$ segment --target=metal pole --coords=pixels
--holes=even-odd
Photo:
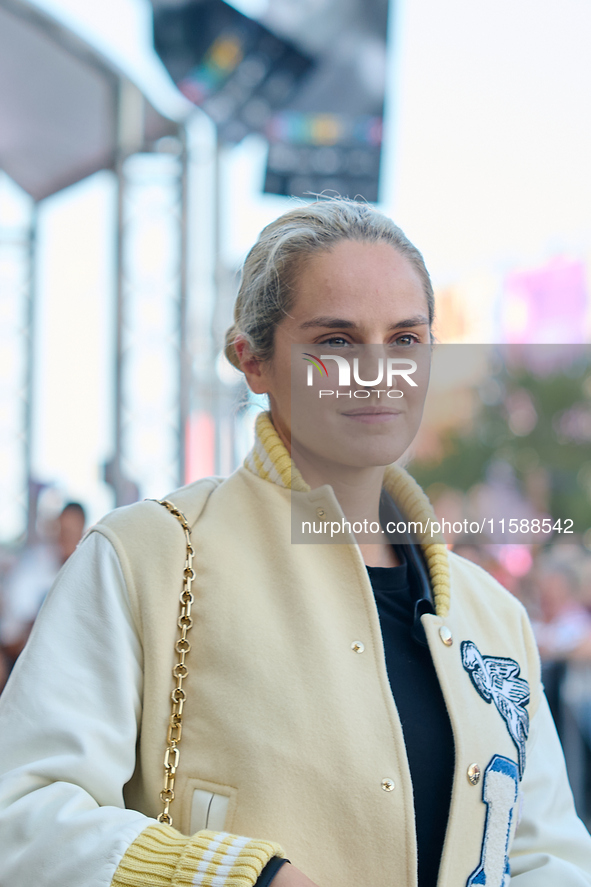
[[[32,446],[35,373],[35,339],[37,306],[36,287],[36,261],[37,249],[38,205],[34,203],[31,210],[28,238],[28,249],[27,254],[28,272],[25,319],[27,340],[26,344],[25,409],[24,422],[24,451],[25,473],[27,485],[27,544],[32,545],[36,540],[37,503],[39,494],[39,485],[34,482],[32,470]]]
[[[122,77],[115,88],[114,110],[117,139],[115,170],[117,179],[117,201],[115,254],[116,274],[115,315],[114,431],[114,455],[108,466],[109,475],[107,479],[114,489],[116,507],[130,503],[130,483],[125,477],[123,471],[125,327],[126,280],[125,265],[125,239],[126,221],[125,217],[126,183],[124,164],[127,157],[142,149],[144,134],[144,98],[136,86]]]
[[[119,137],[118,142],[115,172],[117,185],[115,262],[116,271],[115,314],[114,416],[114,449],[111,465],[111,483],[115,493],[115,507],[121,506],[123,497],[121,485],[122,467],[123,394],[123,334],[124,312],[124,275],[123,260],[124,202],[125,194],[123,164],[125,155]],[[117,120],[121,115],[121,85],[117,91]],[[120,137],[120,127],[118,122],[118,132]]]
[[[180,195],[181,206],[180,219],[180,242],[179,261],[180,265],[179,282],[179,378],[178,451],[178,482],[181,487],[186,481],[186,439],[187,427],[190,411],[191,383],[191,356],[188,350],[188,323],[189,319],[188,288],[188,260],[189,192],[189,156],[188,135],[186,127],[181,127],[179,133],[181,148],[180,162],[181,166]]]

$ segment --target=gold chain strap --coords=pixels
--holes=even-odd
[[[172,706],[167,735],[167,745],[164,758],[164,787],[160,794],[160,798],[163,804],[163,810],[157,818],[158,821],[172,826],[172,817],[170,813],[170,806],[174,799],[175,776],[179,765],[180,752],[178,747],[181,741],[183,708],[186,698],[186,692],[183,688],[183,682],[189,673],[185,661],[191,647],[187,636],[193,624],[191,610],[194,599],[192,591],[192,584],[195,578],[193,567],[194,550],[192,544],[190,527],[183,513],[167,500],[154,500],[167,509],[180,523],[185,534],[186,544],[186,559],[183,574],[183,587],[180,597],[180,615],[178,619],[180,634],[174,647],[179,657],[172,671],[176,684],[171,694]]]

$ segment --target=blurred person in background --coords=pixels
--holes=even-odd
[[[564,745],[567,762],[576,790],[577,808],[588,819],[591,811],[586,783],[586,773],[589,769],[591,744],[591,613],[582,600],[585,595],[572,551],[569,558],[573,565],[554,552],[544,554],[534,572],[534,586],[537,592],[537,617],[532,620],[542,659],[542,677],[553,716]]]
[[[7,671],[11,669],[25,646],[39,610],[60,569],[74,552],[84,533],[85,515],[83,506],[77,502],[67,502],[49,530],[48,541],[25,550],[8,576],[5,586],[2,613],[0,621],[0,645],[5,656]]]
[[[504,587],[511,592],[515,594],[517,585],[515,578],[508,572],[490,550],[492,546],[485,544],[478,545],[473,542],[461,540],[453,544],[453,548],[454,552],[479,566],[486,571]]]
[[[579,582],[576,571],[564,562],[549,563],[545,561],[538,567],[536,580],[539,614],[532,622],[541,657],[543,662],[563,661],[577,655],[579,648],[585,649],[591,637],[591,614],[578,598]]]
[[[267,394],[271,409],[257,417],[255,447],[230,478],[206,478],[170,494],[166,501],[145,501],[117,510],[96,524],[59,576],[0,700],[0,871],[10,887],[253,887],[418,887],[557,887],[591,886],[591,838],[575,813],[558,740],[544,696],[533,632],[521,604],[481,568],[456,555],[428,531],[435,514],[421,488],[397,463],[420,427],[431,351],[434,295],[422,255],[391,221],[367,204],[335,199],[293,209],[265,228],[245,261],[226,353],[256,394]],[[366,399],[319,401],[302,382],[292,387],[292,347],[298,356],[347,355],[366,344],[420,363],[424,386],[408,387],[403,402],[381,402],[374,382],[359,382]],[[352,510],[378,526],[378,542],[344,532],[336,544],[292,544],[292,506],[310,522],[341,519]],[[415,525],[416,539],[407,534],[392,544],[379,527],[398,516]],[[307,421],[293,421],[293,403],[308,406]]]
[[[554,562],[543,557],[535,570],[535,584],[538,612],[532,623],[542,661],[542,676],[553,715],[560,732],[561,726],[561,704],[562,686],[566,673],[566,665],[569,660],[585,658],[591,641],[591,614],[580,602],[577,597],[578,579],[576,572],[567,564],[559,561]]]

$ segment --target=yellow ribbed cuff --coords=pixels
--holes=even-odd
[[[197,833],[190,838],[173,878],[173,887],[193,887],[197,885],[208,887],[212,884],[222,884],[226,887],[253,887],[267,862],[274,856],[285,856],[280,846],[271,842],[251,839],[222,832],[203,831]]]
[[[173,876],[182,854],[190,839],[175,829],[165,824],[154,824],[145,829],[128,848],[119,865],[112,880],[111,887],[171,887]]]
[[[253,887],[266,864],[274,856],[285,856],[280,846],[271,842],[255,840],[222,832],[201,831],[188,838],[170,826],[158,823],[150,826],[140,834],[127,850],[120,863],[112,880],[111,887],[210,887],[213,883],[227,887]]]

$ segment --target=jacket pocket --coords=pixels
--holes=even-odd
[[[189,834],[206,829],[214,831],[230,830],[236,804],[236,789],[230,786],[210,782],[198,779],[189,779],[185,788],[186,798],[184,806],[187,811],[187,820],[189,824]]]

